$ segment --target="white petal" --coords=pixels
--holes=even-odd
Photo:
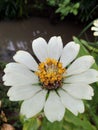
[[[87,70],[93,65],[95,61],[93,57],[91,56],[84,56],[77,58],[69,67],[66,72],[66,76],[73,75],[74,74],[78,74],[83,72]]]
[[[62,64],[63,62],[63,67],[65,67],[75,59],[78,54],[80,48],[79,44],[76,44],[76,43],[72,41],[70,42],[64,47],[60,61]]]
[[[33,39],[32,46],[33,50],[38,59],[42,62],[46,60],[44,59],[46,59],[48,54],[47,53],[47,46],[48,46],[45,40],[46,39],[44,39],[40,37],[38,38],[34,40]]]
[[[45,114],[45,115],[50,122],[59,121],[61,121],[64,116],[65,110],[65,109],[63,105],[60,100],[59,96],[57,95],[55,91],[51,91],[47,100],[45,104],[44,110]]]
[[[98,31],[98,27],[93,27],[95,26],[91,27],[91,30],[94,31]]]
[[[68,77],[69,78],[65,78],[64,82],[67,83],[83,83],[90,84],[95,82],[98,81],[98,71],[97,71],[93,69],[90,69],[82,73]]]
[[[15,63],[14,62],[12,63],[7,64],[4,70],[6,76],[7,75],[14,74],[18,73],[16,74],[24,75],[24,76],[29,78],[30,79],[31,77],[32,82],[33,80],[35,84],[35,81],[38,81],[38,77],[31,71],[25,66],[23,64]],[[3,79],[5,82],[4,78]]]
[[[49,40],[48,47],[48,57],[58,60],[60,58],[63,46],[62,40],[60,36],[58,37],[54,36],[50,38],[52,39]]]
[[[91,100],[93,95],[94,95],[94,92],[91,86],[83,83],[82,84],[76,83],[78,84],[64,84],[62,88],[74,97],[75,97],[79,99],[84,99]]]
[[[38,83],[38,77],[32,72],[28,70],[20,69],[22,70],[18,70],[13,72],[7,72],[3,77],[4,85],[9,86],[18,86],[19,84],[19,86],[31,84]],[[6,68],[5,71],[7,71]]]
[[[16,101],[23,100],[30,98],[38,92],[42,90],[41,87],[41,86],[27,85],[25,86],[21,86],[11,87],[8,92],[7,95],[8,95],[10,100],[12,101]]]
[[[78,99],[75,98],[70,95],[64,91],[60,89],[59,88],[58,92],[60,96],[61,100],[65,107],[73,113],[73,114],[78,115],[78,112],[81,113],[85,112],[84,111],[84,105],[82,100]]]
[[[93,24],[97,27],[98,27],[98,19],[94,20]]]
[[[94,36],[98,36],[98,32],[94,32],[93,34]]]
[[[31,98],[27,100],[25,100],[22,104],[20,113],[24,115],[28,118],[35,116],[37,114],[43,109],[46,97],[47,91],[44,90],[40,92],[35,95]]]
[[[15,61],[25,65],[30,69],[34,71],[36,71],[38,69],[38,65],[34,59],[31,55],[31,54],[28,53],[28,52],[20,50],[21,51],[19,51],[15,54],[13,58]]]
[[[13,73],[18,71],[20,74],[20,71],[24,73],[24,71],[26,75],[27,72],[32,72],[28,69],[29,68],[24,65],[19,63],[13,62],[10,63],[8,63],[5,68],[4,71],[6,73],[12,72]]]

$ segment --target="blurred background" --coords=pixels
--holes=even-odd
[[[68,43],[67,42],[71,41],[73,36],[79,37],[83,29],[85,30],[83,34],[82,32],[81,38],[82,38],[88,41],[93,41],[94,39],[93,35],[90,29],[90,24],[91,26],[92,21],[98,18],[98,0],[0,0],[0,100],[2,100],[1,111],[3,111],[4,112],[7,119],[5,122],[5,120],[1,118],[2,114],[0,115],[0,129],[2,126],[2,124],[7,123],[12,124],[17,130],[21,130],[22,125],[19,119],[18,112],[19,114],[19,103],[15,102],[9,102],[9,101],[6,95],[8,88],[9,87],[4,87],[1,78],[3,74],[3,70],[6,64],[7,63],[14,60],[12,58],[16,51],[21,50],[19,49],[29,51],[33,56],[32,47],[32,40],[38,37],[42,37],[46,39],[47,41],[49,40],[51,36],[61,36],[63,41],[64,45]],[[1,129],[4,130],[8,130],[6,129]]]
[[[16,51],[20,49],[32,51],[31,44],[33,39],[34,39],[40,36],[45,38],[48,41],[50,37],[54,35],[58,36],[59,35],[62,37],[64,44],[72,40],[72,36],[78,36],[84,27],[88,25],[90,22],[98,17],[98,1],[96,0],[68,0],[0,0],[0,61],[8,62],[8,61],[12,60],[12,56],[15,52]],[[91,31],[88,31],[86,37],[91,40],[93,37]]]

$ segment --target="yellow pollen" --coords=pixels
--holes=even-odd
[[[62,81],[63,77],[63,73],[64,73],[66,69],[64,67],[63,69],[62,63],[61,63],[58,61],[54,59],[48,58],[47,58],[45,62],[41,62],[38,67],[38,71],[35,72],[37,76],[38,76],[40,81],[43,85],[44,87],[45,85],[47,89],[47,85],[51,85]]]

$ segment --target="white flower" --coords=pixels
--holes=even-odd
[[[20,113],[24,115],[28,118],[35,116],[37,114],[43,110],[45,115],[50,122],[59,121],[63,119],[66,109],[70,110],[73,114],[78,115],[78,113],[83,113],[84,111],[84,105],[82,99],[84,99],[91,100],[93,95],[94,95],[92,87],[88,84],[98,81],[98,73],[95,69],[90,69],[94,62],[95,62],[92,56],[87,55],[74,59],[77,57],[80,47],[80,46],[72,41],[73,42],[70,42],[63,48],[61,37],[57,37],[55,36],[50,39],[48,45],[46,42],[43,38],[40,37],[33,41],[32,46],[35,55],[41,63],[39,65],[34,59],[28,52],[24,51],[21,50],[17,52],[13,58],[16,62],[14,62],[7,64],[5,69],[4,70],[5,74],[3,77],[4,84],[7,86],[12,86],[9,90],[7,94],[9,97],[10,101],[15,101],[24,100],[21,107]]]
[[[93,25],[95,26],[91,27],[92,32],[93,31],[95,31],[93,34],[94,36],[98,36],[98,19],[96,19],[95,21],[94,19]]]

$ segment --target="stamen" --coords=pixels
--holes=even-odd
[[[54,89],[56,89],[62,86],[63,74],[65,72],[65,68],[63,68],[62,63],[59,62],[54,59],[47,58],[45,62],[41,62],[38,67],[38,71],[35,72],[37,76],[38,76],[41,83],[44,89],[45,88],[49,90]]]

